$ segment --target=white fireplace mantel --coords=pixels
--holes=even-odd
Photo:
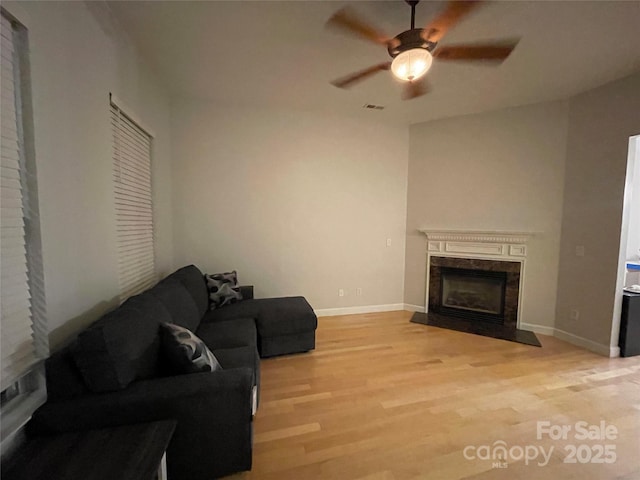
[[[509,243],[526,244],[529,238],[533,236],[533,232],[496,231],[456,230],[446,230],[428,229],[419,229],[420,232],[426,235],[428,240],[445,241],[472,241],[492,243]]]
[[[533,236],[534,232],[492,231],[425,229],[418,230],[427,236],[427,252],[431,253],[467,256],[519,258],[526,258],[528,240]]]
[[[425,309],[428,313],[429,301],[429,290],[430,262],[431,256],[442,256],[466,258],[489,259],[504,261],[521,262],[519,294],[518,326],[523,323],[522,310],[524,288],[525,268],[528,242],[536,234],[532,232],[462,230],[452,230],[424,228],[418,230],[427,237],[427,251]]]

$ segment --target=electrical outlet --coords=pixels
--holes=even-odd
[[[391,238],[387,238],[386,241],[386,246],[389,247],[392,245],[392,240]]]
[[[339,289],[338,295],[340,296],[338,297],[344,297],[345,294],[344,289]]]
[[[572,309],[570,312],[570,319],[573,320],[578,320],[580,315],[578,310],[576,309]]]
[[[356,296],[361,296],[362,294],[362,287],[361,289],[360,287],[356,289]]]
[[[581,245],[575,247],[575,255],[579,257],[584,257],[585,255],[585,247]]]

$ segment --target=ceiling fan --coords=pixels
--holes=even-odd
[[[347,88],[381,71],[391,71],[396,78],[406,83],[401,97],[406,100],[418,97],[427,93],[429,87],[424,76],[431,66],[433,60],[482,61],[499,64],[509,56],[519,41],[511,39],[499,42],[443,46],[439,46],[440,41],[448,31],[474,10],[482,4],[482,0],[450,1],[437,17],[426,24],[425,28],[415,28],[415,8],[420,0],[404,0],[411,8],[411,28],[391,38],[359,17],[351,8],[345,7],[331,16],[326,25],[386,47],[393,60],[381,63],[332,81],[333,85],[340,88]]]

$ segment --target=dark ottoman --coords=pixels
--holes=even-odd
[[[260,299],[260,310],[256,318],[256,325],[258,333],[258,348],[261,358],[293,353],[305,352],[315,348],[315,330],[317,326],[317,318],[312,308],[304,297],[287,297],[283,298],[276,298]]]

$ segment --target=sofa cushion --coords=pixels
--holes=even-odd
[[[221,368],[215,356],[209,349],[203,341],[192,332],[185,328],[171,323],[166,323],[161,325],[162,338],[161,345],[163,355],[167,358],[175,373],[187,373],[210,372],[218,370]]]
[[[241,318],[233,320],[211,323],[202,323],[195,333],[213,350],[220,348],[230,348],[244,346],[249,346],[256,347],[257,343],[257,336],[255,322],[253,318]]]
[[[186,328],[192,331],[196,330],[200,322],[201,317],[198,313],[198,309],[195,302],[185,287],[179,281],[170,278],[166,278],[147,292],[159,301],[167,310],[171,316],[172,323]]]
[[[293,334],[315,330],[317,326],[317,318],[313,310],[304,297],[287,297],[283,298],[271,298],[259,300],[259,312],[256,321],[257,330],[260,337],[270,337]]]
[[[209,294],[210,308],[215,309],[234,303],[242,299],[237,279],[237,272],[235,271],[225,273],[209,274],[205,275],[205,279]]]
[[[189,265],[178,270],[166,278],[178,280],[187,290],[196,304],[200,317],[202,317],[209,308],[209,299],[208,292],[203,273],[194,265]]]
[[[315,330],[310,331],[269,337],[260,337],[260,341],[258,348],[261,358],[265,358],[296,353],[300,353],[309,351],[315,349]]]
[[[208,311],[202,319],[202,323],[225,321],[241,318],[257,318],[260,308],[260,302],[264,299],[253,299],[249,300],[245,300],[213,310]]]
[[[255,347],[244,346],[246,347],[242,347],[215,349],[214,354],[218,360],[223,369],[248,367],[254,369],[259,365],[259,357],[257,357]]]
[[[86,385],[92,392],[102,392],[119,390],[124,388],[135,379],[150,378],[156,373],[159,345],[158,322],[136,308],[124,305],[109,313],[79,334],[71,348],[72,355]]]

